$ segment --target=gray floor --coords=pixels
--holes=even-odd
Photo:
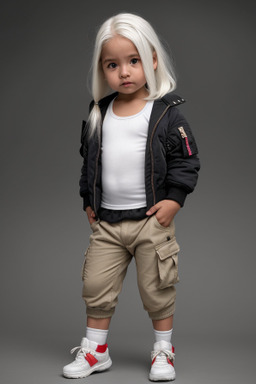
[[[255,363],[255,341],[250,338],[237,339],[237,335],[227,337],[204,337],[180,337],[176,342],[176,364],[177,378],[175,383],[180,384],[188,383],[193,384],[231,383],[235,384],[242,383],[250,384],[255,383],[254,367]],[[1,360],[2,364],[1,373],[1,382],[5,384],[24,383],[28,384],[33,383],[63,384],[73,380],[66,379],[61,376],[61,367],[70,361],[69,348],[69,341],[60,339],[58,335],[50,338],[40,337],[29,340],[18,336],[9,343],[8,338],[1,340]],[[151,339],[145,343],[145,338],[141,339],[124,335],[123,341],[120,334],[110,343],[113,366],[106,372],[94,374],[85,379],[79,379],[75,382],[82,383],[95,384],[99,383],[110,384],[120,383],[124,384],[137,383],[148,383],[148,371],[150,363],[150,357]],[[71,343],[70,347],[75,346]]]

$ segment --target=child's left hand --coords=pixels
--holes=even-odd
[[[156,213],[156,217],[158,221],[162,226],[167,227],[169,226],[174,217],[177,213],[181,207],[180,204],[173,200],[162,200],[150,208],[146,213],[146,215],[150,216],[155,213]]]

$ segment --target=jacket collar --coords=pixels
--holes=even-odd
[[[174,107],[185,102],[185,100],[176,94],[172,93],[168,93],[163,97],[159,99],[155,100],[152,111],[149,123],[149,126],[148,133],[150,137],[152,133],[160,120],[165,113],[169,108]]]
[[[184,99],[176,94],[171,92],[171,93],[166,94],[165,96],[160,99],[160,101],[164,102],[166,105],[175,106],[184,103],[185,101]]]
[[[172,107],[176,106],[185,102],[185,100],[181,97],[176,94],[171,92],[172,93],[167,93],[166,95],[161,98],[155,100],[154,103],[150,121],[150,126],[154,125],[158,118],[164,111],[167,107]],[[99,101],[99,106],[101,110],[102,114],[102,118],[104,119],[109,103],[119,94],[116,92],[113,93],[103,98]],[[92,104],[93,106],[93,101]]]
[[[155,103],[163,103],[167,105],[173,106],[181,104],[185,102],[185,100],[181,97],[176,94],[171,92],[172,93],[167,93],[166,95],[161,98],[155,100]],[[113,93],[103,98],[99,101],[99,106],[102,108],[109,105],[109,103],[119,94],[116,92]]]

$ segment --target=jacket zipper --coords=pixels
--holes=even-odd
[[[154,186],[154,161],[153,150],[152,146],[153,138],[155,131],[159,123],[168,110],[171,106],[170,104],[163,112],[156,123],[154,127],[151,135],[150,144],[151,162],[151,184],[153,195],[153,205],[157,204],[156,203],[155,191]]]
[[[189,143],[187,135],[183,127],[181,126],[182,127],[178,127],[179,133],[180,131],[181,136],[185,141],[185,143],[189,156],[193,155],[192,154],[192,153]]]

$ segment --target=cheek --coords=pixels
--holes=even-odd
[[[105,76],[106,81],[110,83],[111,83],[115,82],[116,78],[115,80],[116,77],[114,73],[106,73]]]
[[[107,72],[105,71],[103,71],[103,76],[106,81],[108,81],[109,76]]]

